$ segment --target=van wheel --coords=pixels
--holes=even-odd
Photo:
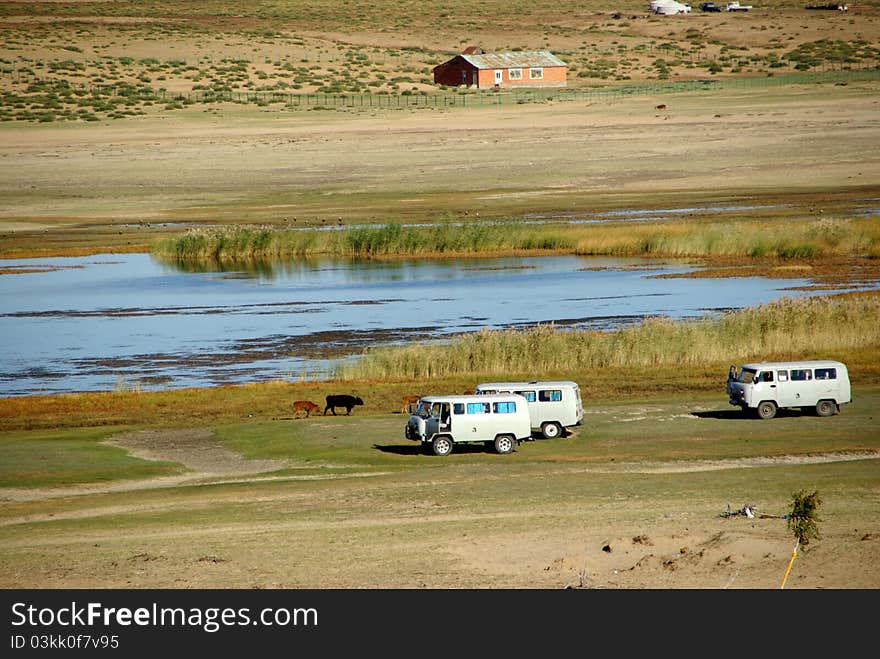
[[[500,454],[507,454],[512,453],[515,449],[515,438],[510,435],[499,435],[494,442],[496,452]]]
[[[562,428],[560,424],[556,422],[548,422],[543,424],[542,424],[541,428],[543,437],[546,439],[553,439],[559,437],[562,433]]]
[[[776,415],[777,407],[773,401],[762,401],[757,408],[757,416],[762,419],[772,419]]]
[[[451,454],[453,447],[453,442],[448,437],[442,436],[441,437],[437,437],[433,440],[432,445],[434,454],[438,456],[445,456]]]
[[[833,401],[829,400],[820,400],[817,404],[815,409],[818,416],[822,417],[826,417],[831,416],[836,412],[836,405]]]

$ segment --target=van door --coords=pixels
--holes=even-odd
[[[495,438],[492,432],[490,427],[492,420],[490,412],[490,403],[486,402],[467,402],[465,405],[465,413],[463,417],[457,420],[456,425],[455,441],[470,441]]]
[[[774,401],[778,406],[782,406],[778,399],[778,392],[777,383],[772,370],[759,371],[755,376],[751,386],[753,395],[751,405],[756,406],[762,401]]]
[[[784,400],[785,404],[780,406],[792,407],[816,405],[815,392],[812,391],[813,387],[812,380],[812,369],[808,368],[792,368],[789,372],[789,381]]]
[[[438,402],[434,402],[431,407],[430,411],[430,415],[425,421],[425,425],[426,437],[430,438],[433,437],[441,431],[440,424],[440,420],[442,404]]]
[[[838,402],[845,397],[841,395],[837,369],[833,367],[826,367],[824,368],[816,368],[814,372],[814,380],[817,400],[828,399]]]

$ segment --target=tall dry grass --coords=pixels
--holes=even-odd
[[[617,367],[647,368],[745,361],[769,356],[796,358],[823,358],[846,355],[847,351],[880,348],[880,294],[858,294],[834,297],[784,299],[772,303],[693,321],[679,321],[663,318],[651,318],[633,327],[612,331],[570,330],[544,325],[525,330],[485,330],[456,337],[449,343],[370,348],[355,363],[340,363],[333,376],[341,380],[359,380],[392,378],[423,379],[441,378],[467,374],[542,373]]]
[[[726,222],[673,221],[650,223],[614,223],[590,225],[560,224],[531,225],[511,221],[460,223],[447,220],[419,226],[403,226],[394,222],[384,225],[327,229],[300,230],[239,226],[208,230],[200,229],[159,241],[153,247],[153,253],[163,259],[181,262],[207,261],[226,262],[256,260],[270,261],[322,255],[357,258],[390,258],[404,256],[454,256],[507,253],[567,253],[593,255],[676,257],[723,256],[806,258],[829,256],[854,256],[880,258],[880,226],[870,218],[828,218],[819,220],[733,220]]]

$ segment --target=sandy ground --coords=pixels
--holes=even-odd
[[[276,112],[265,116],[178,114],[164,118],[140,118],[98,126],[0,126],[0,192],[6,200],[0,212],[0,249],[24,243],[69,244],[87,233],[130,246],[193,225],[251,222],[288,226],[392,219],[434,220],[443,215],[547,214],[696,203],[800,203],[805,214],[823,212],[822,204],[844,196],[857,202],[876,198],[880,171],[880,155],[868,146],[880,142],[880,101],[870,84],[721,92],[711,98],[695,92],[662,99],[668,107],[658,112],[655,98],[641,97],[593,105],[575,102],[509,107],[355,113]]]
[[[179,461],[189,469],[181,476],[80,487],[0,491],[4,502],[55,501],[51,513],[7,516],[3,525],[52,521],[65,527],[63,536],[6,540],[2,585],[6,587],[109,587],[506,588],[779,589],[794,545],[779,511],[763,511],[751,501],[733,502],[718,510],[696,501],[617,500],[583,508],[516,506],[507,511],[439,508],[431,497],[396,509],[361,504],[390,487],[432,492],[438,486],[467,487],[488,476],[479,469],[457,468],[438,476],[429,472],[390,483],[378,472],[347,475],[360,481],[352,488],[291,490],[279,487],[299,476],[266,477],[265,471],[283,466],[277,461],[250,461],[220,446],[207,431],[179,430],[129,432],[111,441],[143,458]],[[880,537],[873,511],[837,510],[823,524],[822,540],[800,550],[785,588],[879,588]],[[559,465],[539,478],[618,472],[686,474],[721,469],[749,469],[775,464],[807,464],[880,458],[877,451],[715,461],[687,460],[670,463],[621,463],[608,466]],[[232,509],[246,499],[255,519],[237,518],[185,528],[173,525],[117,526],[107,531],[77,532],[77,521],[99,516],[117,517],[224,505]],[[27,568],[8,564],[20,550],[37,557],[63,550],[70,563]],[[104,493],[120,497],[117,503],[80,507],[76,497]],[[345,512],[311,517],[301,512],[328,504],[327,496]],[[204,486],[235,483],[247,484],[241,495]],[[249,489],[267,481],[279,485],[278,491]],[[260,521],[263,509],[275,510],[272,522]],[[158,496],[168,487],[176,487],[174,500]],[[299,512],[288,517],[278,512],[291,507]],[[754,518],[743,511],[750,504]]]

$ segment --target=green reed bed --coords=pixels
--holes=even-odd
[[[486,330],[457,336],[448,343],[415,344],[399,347],[378,347],[366,350],[357,362],[337,364],[334,377],[341,380],[378,380],[390,378],[429,379],[472,373],[493,374],[555,372],[604,367],[665,367],[757,359],[770,355],[795,357],[844,355],[850,350],[880,347],[880,294],[860,294],[836,297],[783,299],[773,303],[692,321],[676,321],[664,318],[651,318],[631,327],[614,331],[568,330],[545,325],[525,330]]]
[[[494,224],[484,223],[462,224],[444,222],[407,228],[396,223],[382,225],[336,229],[291,230],[261,227],[236,227],[192,230],[180,236],[165,239],[154,245],[153,252],[160,257],[180,261],[214,260],[219,262],[254,259],[268,260],[322,255],[357,258],[393,257],[402,255],[419,256],[468,255],[506,251],[574,251],[574,236],[568,236],[565,229],[543,229],[507,223]]]
[[[449,221],[406,227],[396,223],[349,228],[296,230],[270,227],[230,227],[207,230],[200,229],[160,241],[152,249],[157,256],[176,261],[201,261],[277,260],[321,255],[356,258],[390,258],[412,256],[454,256],[508,253],[570,253],[584,255],[653,256],[661,257],[712,256],[774,257],[786,259],[849,256],[880,258],[880,226],[870,218],[828,218],[819,220],[751,220],[733,219],[726,222],[680,221],[649,223],[612,223],[599,225],[523,224],[514,221],[457,223]]]

